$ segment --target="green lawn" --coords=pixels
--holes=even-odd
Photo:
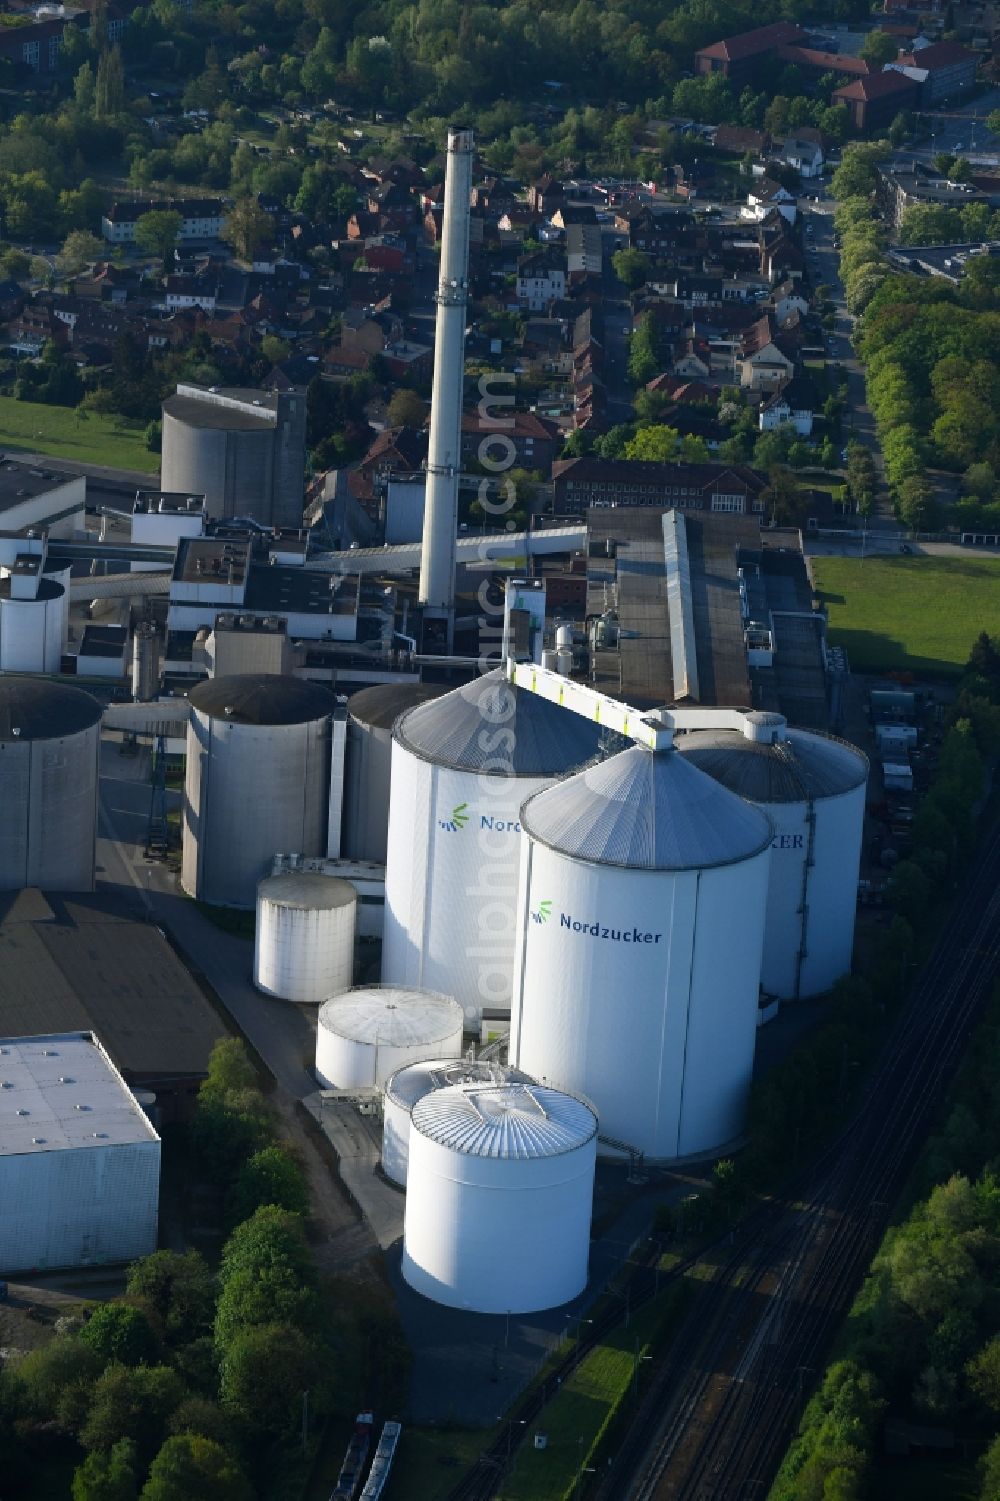
[[[146,448],[143,435],[144,425],[101,414],[78,414],[75,409],[19,401],[9,397],[0,397],[0,450],[20,449],[66,460],[153,473],[159,469],[159,456]]]
[[[863,671],[903,670],[934,676],[954,674],[965,664],[975,636],[983,630],[1000,635],[1000,559],[982,557],[918,556],[906,557],[817,557],[812,560],[817,590],[829,612],[831,644],[846,647],[853,669]]]

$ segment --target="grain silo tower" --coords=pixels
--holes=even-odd
[[[637,746],[537,794],[524,804],[518,949],[510,1053],[511,1061],[548,1085],[586,1094],[600,1113],[602,1133],[628,1143],[656,1161],[708,1153],[734,1139],[741,1130],[754,1057],[762,945],[772,830],[768,817],[707,777],[672,749],[654,752]]]
[[[353,981],[357,894],[352,884],[316,871],[287,870],[263,879],[258,886],[255,943],[254,984],[266,994],[298,1003],[319,1004],[336,991],[348,989]]]
[[[349,860],[367,860],[384,866],[386,858],[393,725],[404,712],[448,691],[444,686],[418,683],[383,684],[361,690],[350,697],[347,704],[347,733],[342,856]]]
[[[585,1103],[554,1089],[522,1083],[469,1089],[457,1086],[428,1093],[414,1108],[411,1119],[402,1269],[404,1280],[416,1291],[444,1305],[485,1313],[524,1313],[560,1306],[582,1293],[587,1280],[598,1119]]]
[[[763,740],[728,730],[694,732],[678,738],[676,746],[685,759],[729,790],[764,809],[774,825],[761,979],[765,991],[786,1000],[824,993],[851,968],[868,769],[867,758],[846,742],[812,732],[787,728],[781,716],[747,715],[748,721],[770,722],[773,738]]]
[[[392,983],[429,986],[453,995],[462,1003],[469,1026],[478,1024],[483,1008],[507,1008],[511,997],[520,832],[519,811],[524,798],[593,759],[602,748],[600,727],[508,682],[500,672],[493,672],[409,712],[395,724],[393,739],[382,978]]]
[[[452,998],[430,992],[383,985],[358,987],[325,1000],[318,1014],[315,1073],[322,1087],[346,1089],[364,1087],[382,1087],[397,1069],[425,1058],[458,1057],[462,1047],[463,1021],[461,1009]]]
[[[403,1187],[407,1179],[408,1145],[412,1112],[419,1101],[433,1091],[454,1086],[477,1089],[511,1083],[534,1083],[521,1071],[497,1062],[464,1058],[452,1059],[437,1058],[407,1065],[395,1071],[386,1083],[383,1108],[382,1168],[387,1178]]]
[[[209,679],[191,690],[187,749],[181,883],[187,894],[209,903],[253,910],[258,881],[270,872],[277,851],[316,856],[326,852],[330,770],[330,723],[335,701],[327,689],[300,679],[275,675],[250,674]]]
[[[0,889],[10,890],[31,886],[57,891],[92,891],[94,875],[102,704],[85,691],[53,682],[2,677],[0,687]]]

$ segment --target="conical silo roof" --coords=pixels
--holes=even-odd
[[[509,684],[501,671],[493,671],[435,700],[411,709],[397,724],[393,733],[401,745],[418,757],[447,767],[510,776],[540,777],[564,775],[593,759],[601,751],[601,727],[524,689]]]
[[[711,868],[750,859],[768,847],[774,832],[766,815],[701,772],[674,749],[657,753],[635,746],[531,796],[522,807],[521,822],[529,836],[563,854],[592,863],[647,870],[679,870]]]
[[[760,803],[783,803],[822,799],[844,794],[865,783],[869,764],[862,751],[844,741],[812,732],[790,729],[772,743],[752,741],[738,732],[723,730],[697,731],[679,738],[676,746],[687,761],[739,796]]]

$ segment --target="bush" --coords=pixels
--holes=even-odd
[[[79,1336],[82,1343],[94,1351],[103,1366],[113,1362],[134,1366],[151,1361],[156,1354],[156,1340],[148,1320],[140,1310],[125,1303],[114,1302],[103,1305],[94,1310]]]

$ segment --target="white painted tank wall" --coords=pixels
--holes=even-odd
[[[408,1166],[408,1149],[412,1112],[419,1100],[435,1089],[463,1085],[480,1087],[491,1082],[533,1082],[522,1071],[502,1065],[461,1059],[444,1059],[436,1058],[409,1065],[395,1072],[387,1081],[383,1105],[382,1168],[387,1178],[401,1186],[406,1186]]]
[[[421,1126],[426,1107],[460,1091],[446,1090],[425,1099],[414,1110],[410,1135],[402,1268],[404,1279],[416,1292],[447,1306],[495,1314],[528,1312],[560,1306],[581,1294],[587,1282],[596,1146],[596,1121],[590,1138],[553,1156],[474,1155],[428,1137]],[[553,1091],[541,1090],[539,1095],[549,1108]],[[581,1113],[587,1108],[573,1100]]]
[[[55,674],[59,672],[63,647],[63,622],[66,609],[65,590],[54,582],[44,591],[50,596],[24,600],[0,597],[0,672],[17,672]]]
[[[467,1025],[478,1028],[483,1008],[504,1007],[510,1004],[513,973],[520,831],[520,806],[529,795],[552,783],[553,778],[505,777],[440,767],[419,758],[398,742],[393,743],[382,976],[389,983],[424,986],[454,995],[464,1009]]]
[[[701,871],[645,871],[584,863],[525,838],[510,1057],[515,1064],[546,1084],[586,1095],[599,1111],[601,1133],[629,1142],[657,1161],[713,1151],[735,1138],[742,1131],[755,1049],[759,982],[770,850],[739,862]]]
[[[258,881],[270,872],[275,852],[291,851],[315,857],[326,853],[329,793],[330,737],[329,718],[285,725],[259,725],[231,722],[204,713],[191,706],[187,745],[181,884],[186,893],[209,903],[253,910]]]
[[[390,1076],[400,1068],[427,1058],[457,1058],[461,1053],[463,1033],[461,1010],[450,998],[391,987],[360,987],[346,996],[330,998],[320,1009],[317,1028],[315,1074],[321,1087],[342,1089],[383,1087]],[[358,1002],[345,1026],[338,1014],[337,1001],[349,998]],[[363,1010],[366,998],[370,998],[370,1017],[359,1020],[359,1008]],[[391,1014],[384,1009],[386,1002],[395,1008]]]
[[[254,984],[267,995],[302,1004],[320,1004],[333,993],[350,988],[353,981],[353,969],[357,894],[347,883],[316,875],[311,879],[338,889],[340,904],[327,906],[309,903],[305,897],[299,905],[286,896],[287,879],[279,875],[262,881],[258,889],[254,974]],[[301,879],[293,874],[290,879],[294,882]]]
[[[0,748],[0,889],[9,890],[32,886],[55,891],[91,891],[94,885],[100,731],[99,723],[77,733],[48,739],[2,740]]]

